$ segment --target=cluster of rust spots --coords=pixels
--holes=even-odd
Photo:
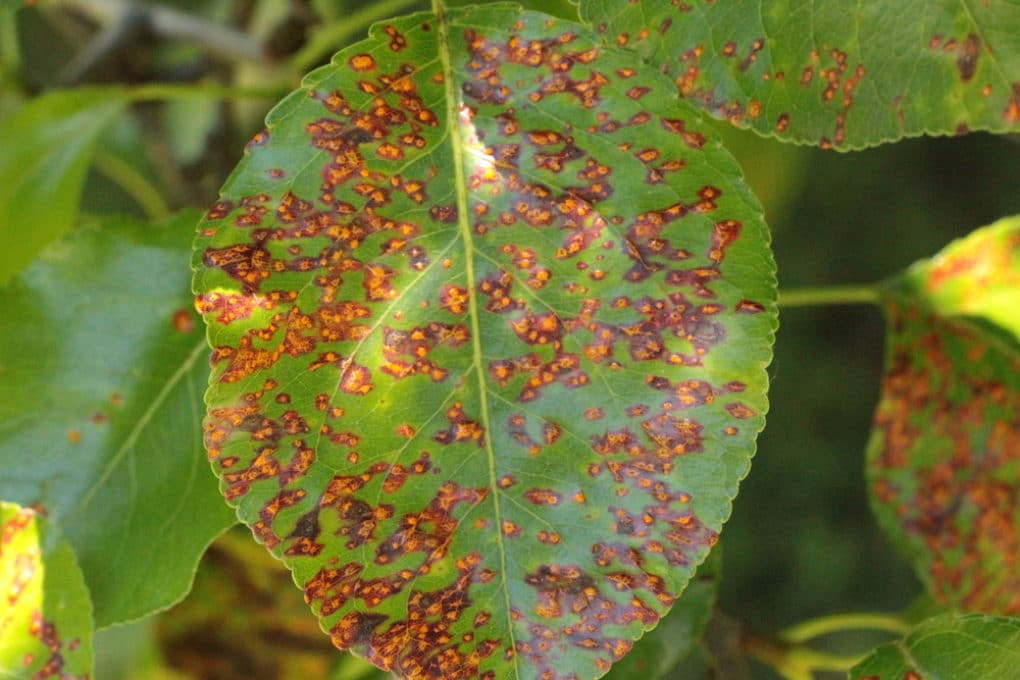
[[[479,678],[479,663],[499,649],[499,640],[477,640],[473,633],[458,635],[453,632],[461,618],[473,603],[469,595],[471,584],[491,582],[495,573],[482,567],[482,559],[478,553],[469,553],[456,560],[456,579],[447,586],[430,591],[416,590],[404,596],[402,592],[419,577],[427,574],[448,556],[452,537],[458,524],[452,513],[459,504],[476,505],[487,496],[487,490],[460,487],[450,481],[440,488],[433,500],[420,512],[403,515],[393,533],[373,542],[376,546],[374,563],[401,567],[386,571],[385,576],[369,577],[367,564],[349,562],[339,567],[323,567],[305,585],[305,598],[323,617],[341,611],[353,599],[362,602],[365,607],[376,609],[386,600],[401,597],[407,617],[400,619],[383,614],[356,609],[340,617],[330,630],[334,644],[340,648],[362,648],[371,662],[407,677]],[[357,478],[336,478],[325,496],[343,515],[357,514],[358,502],[352,495],[372,478],[368,473]],[[359,507],[365,522],[373,522],[371,507]],[[349,548],[368,539],[352,538]],[[407,557],[418,554],[418,559],[409,561]],[[490,616],[478,611],[476,618]],[[478,627],[488,621],[476,621]]]
[[[577,39],[578,35],[568,32],[543,40],[529,39],[515,34],[504,40],[491,40],[474,29],[467,29],[464,37],[470,57],[467,67],[473,77],[462,85],[464,94],[479,102],[505,104],[511,96],[512,87],[503,82],[501,73],[507,63],[516,64],[550,72],[529,95],[530,101],[538,103],[548,96],[563,93],[572,95],[585,108],[594,108],[601,100],[599,90],[609,82],[605,75],[593,70],[589,78],[578,80],[570,78],[570,72],[575,64],[591,64],[599,57],[599,49],[594,47],[576,51],[562,49]]]
[[[675,597],[668,589],[663,579],[647,570],[647,558],[637,549],[624,544],[599,542],[592,546],[593,565],[599,569],[598,575],[577,564],[546,564],[525,576],[524,582],[533,588],[536,598],[531,611],[512,610],[512,617],[526,625],[527,635],[519,635],[516,645],[517,653],[536,667],[536,677],[553,680],[579,677],[567,665],[557,663],[561,656],[568,656],[570,647],[587,650],[595,655],[595,667],[603,672],[629,652],[632,643],[630,639],[609,634],[607,629],[619,629],[636,623],[646,628],[658,621],[660,609],[671,605]],[[606,593],[600,581],[605,581],[611,590]]]
[[[383,340],[382,350],[384,359],[380,367],[381,371],[399,379],[421,374],[429,376],[434,382],[441,382],[447,379],[450,372],[428,357],[435,348],[441,346],[456,348],[466,343],[470,336],[467,327],[461,324],[447,324],[433,322],[423,327],[415,327],[409,330],[402,330],[385,327],[382,334]]]
[[[838,102],[838,107],[833,137],[822,137],[818,143],[823,150],[842,145],[846,142],[846,118],[853,105],[855,93],[866,73],[864,65],[859,63],[851,70],[847,52],[834,47],[826,49],[825,58],[817,51],[811,52],[809,65],[804,68],[800,83],[805,86],[810,86],[816,73],[822,87],[821,98],[823,103]]]
[[[883,398],[875,417],[875,427],[882,435],[882,446],[871,462],[872,492],[880,503],[891,509],[908,541],[928,555],[927,577],[938,600],[967,610],[1014,614],[1020,612],[1020,535],[1016,522],[1020,514],[1020,496],[1010,472],[1020,465],[1020,429],[1015,392],[988,371],[963,371],[950,356],[951,346],[968,346],[968,361],[978,365],[990,349],[965,329],[932,317],[922,319],[916,309],[895,312],[894,323],[903,331],[920,321],[932,330],[894,348],[883,382]],[[935,456],[928,453],[933,436],[940,441]]]
[[[42,554],[38,545],[33,544],[15,554],[12,560],[9,554],[15,538],[29,527],[45,510],[25,507],[20,509],[0,526],[0,557],[5,565],[11,567],[10,578],[5,573],[6,589],[0,596],[6,611],[13,613],[19,605],[22,597],[34,580],[42,576]],[[72,652],[80,646],[81,641],[77,638],[65,642],[59,633],[56,622],[45,618],[44,613],[38,609],[33,609],[30,614],[27,631],[46,651],[47,655],[40,665],[34,653],[26,653],[22,659],[23,666],[27,670],[34,668],[31,675],[22,676],[31,680],[47,680],[53,678],[64,680],[89,680],[89,674],[74,675],[65,670],[67,652]],[[12,619],[0,614],[0,630],[10,624]]]
[[[5,603],[13,610],[26,589],[38,572],[41,556],[36,546],[29,551],[16,554],[13,561],[13,577],[10,582],[7,590],[3,595]],[[26,529],[34,520],[36,514],[32,509],[23,508],[0,527],[0,556],[10,551],[9,546],[13,541],[17,534]]]
[[[716,85],[704,80],[701,59],[708,53],[710,59],[716,59],[717,55],[706,49],[704,44],[698,43],[679,53],[678,63],[669,65],[669,72],[675,71],[674,79],[679,92],[686,98],[696,102],[715,114],[739,125],[758,118],[763,114],[763,104],[759,99],[749,98],[746,102],[738,99],[728,99],[718,94]],[[761,70],[755,66],[768,43],[765,37],[757,37],[750,40],[745,47],[732,40],[725,42],[717,52],[724,60],[735,60],[734,70],[738,73],[745,74]],[[778,71],[773,74],[763,70],[760,77],[766,81],[771,79],[784,80],[785,72]]]
[[[45,619],[41,611],[34,610],[32,616],[28,631],[31,636],[39,641],[49,652],[48,658],[32,675],[28,676],[28,680],[45,680],[51,678],[58,678],[62,680],[89,680],[89,674],[73,675],[65,671],[64,644],[58,632],[56,624],[52,621]],[[68,642],[66,646],[68,650],[72,651],[80,645],[80,641],[76,639]],[[29,654],[24,660],[26,666],[30,666],[35,663],[35,659]]]
[[[480,447],[485,445],[485,431],[483,426],[477,421],[470,418],[466,413],[461,403],[456,401],[450,408],[446,410],[445,415],[449,422],[449,427],[436,433],[433,438],[441,444],[447,445],[455,443],[463,443],[474,442]]]
[[[966,83],[970,82],[976,73],[983,47],[981,37],[971,31],[963,40],[938,34],[932,35],[928,43],[929,49],[956,55],[955,63],[961,82]]]

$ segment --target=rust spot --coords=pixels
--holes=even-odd
[[[1012,124],[1020,122],[1020,82],[1015,82],[1011,84],[1011,94],[1006,107],[1003,113],[1003,117],[1007,123]]]
[[[956,63],[957,68],[960,74],[961,81],[965,83],[970,81],[974,76],[977,70],[979,58],[981,52],[982,44],[980,38],[974,33],[970,33],[963,42],[959,45]]]
[[[373,71],[376,67],[376,62],[372,56],[368,54],[361,54],[351,57],[348,63],[353,70],[360,72]]]
[[[174,313],[172,321],[175,330],[182,333],[191,333],[195,328],[195,322],[192,313],[187,309],[180,309]]]

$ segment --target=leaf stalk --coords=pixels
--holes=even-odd
[[[877,305],[882,301],[877,286],[873,285],[847,285],[843,286],[830,286],[797,288],[779,292],[779,307],[794,307],[857,304],[866,304]]]

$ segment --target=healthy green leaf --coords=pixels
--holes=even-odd
[[[882,289],[889,322],[885,374],[868,453],[869,484],[874,508],[885,530],[912,556],[924,581],[940,603],[973,611],[1014,614],[1020,610],[1020,418],[1020,219],[1010,217],[948,246],[932,260],[921,262]]]
[[[77,216],[82,188],[97,138],[125,107],[124,98],[111,89],[79,89],[48,93],[32,100],[12,116],[0,122],[0,286],[20,271],[50,242],[58,238],[72,227]]]
[[[94,603],[96,624],[101,627],[143,616],[176,602],[188,590],[197,559],[211,539],[233,521],[206,470],[201,441],[201,392],[208,375],[207,351],[188,290],[188,252],[197,213],[186,213],[158,226],[121,219],[79,228],[46,249],[34,263],[0,292],[0,498],[43,507],[74,546]]]
[[[861,148],[907,136],[959,134],[968,130],[1008,131],[1020,129],[1020,5],[1009,0],[962,1],[952,0],[888,0],[881,2],[832,1],[808,4],[800,0],[703,2],[666,0],[582,0],[581,17],[602,32],[607,42],[628,47],[672,77],[685,98],[720,118],[780,139],[841,149]]]
[[[850,671],[851,680],[1002,680],[1015,677],[1020,666],[1020,619],[975,615],[948,614],[927,620],[919,625],[901,641],[880,646],[867,658]]]
[[[738,167],[669,82],[623,51],[604,47],[583,27],[507,4],[409,16],[374,28],[371,39],[344,50],[274,109],[200,229],[195,255],[196,288],[214,349],[205,440],[225,494],[260,540],[287,563],[334,642],[408,678],[598,677],[667,611],[716,540],[764,422],[767,363],[776,322],[773,263],[759,205],[740,178]]]
[[[72,549],[43,513],[11,503],[0,502],[0,590],[3,606],[0,610],[0,677],[16,680],[86,680],[91,676],[93,663],[91,606],[89,595]]]

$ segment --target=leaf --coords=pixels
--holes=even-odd
[[[214,350],[205,440],[224,493],[258,538],[287,563],[334,642],[402,675],[415,678],[598,677],[665,614],[716,540],[764,420],[767,364],[775,325],[774,268],[759,205],[744,185],[734,162],[667,81],[578,25],[505,5],[411,15],[376,27],[370,39],[342,51],[273,110],[201,227],[194,257],[196,289]]]
[[[584,0],[580,7],[582,18],[603,32],[605,41],[632,49],[673,78],[685,98],[720,118],[782,140],[816,144],[823,148],[856,149],[909,136],[958,134],[970,130],[1008,131],[1020,129],[1020,6],[1007,0],[976,2],[892,0],[862,3],[845,0],[806,4],[799,0],[704,2],[676,2],[672,0]]]
[[[868,477],[873,506],[886,532],[913,557],[922,578],[939,603],[967,610],[1011,614],[1020,612],[1020,481],[1020,313],[1020,217],[998,222],[948,246],[932,260],[919,263],[884,287],[883,294],[890,329],[887,342],[885,375],[868,450]]]
[[[200,564],[192,591],[183,601],[159,619],[158,631],[162,656],[173,670],[189,679],[245,680],[256,677],[260,680],[339,680],[338,668],[364,680],[381,680],[390,676],[352,655],[338,655],[319,627],[284,566],[251,540],[247,531],[240,529],[226,533],[211,545]]]
[[[927,620],[919,625],[901,641],[880,646],[867,658],[851,670],[850,677],[854,680],[999,680],[1015,676],[1020,664],[1020,619],[977,615],[948,614]]]
[[[605,680],[655,680],[665,677],[685,660],[695,649],[712,615],[716,600],[717,583],[721,573],[721,560],[716,557],[721,553],[716,549],[698,569],[695,577],[686,587],[681,598],[653,630],[647,633],[635,644],[633,649],[604,676]]]
[[[125,99],[112,89],[79,89],[47,93],[32,100],[12,116],[0,122],[0,254],[0,286],[20,271],[50,242],[58,238],[72,227],[77,216],[82,188],[97,138],[125,107]]]
[[[188,590],[198,558],[212,538],[232,523],[232,513],[225,507],[206,471],[201,442],[201,387],[207,379],[206,349],[188,291],[187,255],[196,213],[185,213],[154,227],[122,218],[80,228],[48,248],[27,270],[2,289],[0,312],[0,498],[45,508],[51,520],[61,527],[76,552],[91,593],[98,628],[140,617],[175,603]]]
[[[0,591],[3,595],[3,607],[0,611],[0,677],[30,680],[88,680],[93,666],[91,602],[73,551],[54,526],[39,511],[0,501]]]

